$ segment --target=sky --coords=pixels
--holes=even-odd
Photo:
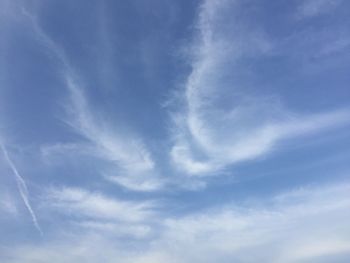
[[[248,263],[252,262],[293,263],[350,262],[350,73],[350,2],[343,0],[137,0],[124,1],[104,0],[0,0],[0,263],[78,262],[97,263],[184,263],[197,262]]]

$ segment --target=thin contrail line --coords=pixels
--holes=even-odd
[[[23,201],[32,218],[33,223],[35,227],[42,236],[44,234],[43,233],[39,224],[36,216],[30,204],[28,197],[28,190],[25,181],[20,175],[16,167],[9,156],[6,147],[2,144],[0,142],[0,146],[7,162],[11,168],[15,177],[15,179],[17,184],[18,190]]]

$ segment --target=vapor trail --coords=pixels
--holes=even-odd
[[[28,190],[25,181],[20,175],[16,167],[10,158],[7,151],[6,147],[1,143],[0,142],[0,146],[3,153],[5,157],[5,159],[11,168],[15,177],[15,178],[19,192],[24,203],[32,218],[33,223],[35,227],[42,236],[44,234],[43,233],[40,226],[38,222],[35,214],[30,204],[28,197]]]

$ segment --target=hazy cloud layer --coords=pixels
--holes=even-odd
[[[117,235],[112,231],[118,231],[118,225],[90,223],[82,223],[91,230],[78,232],[79,227],[75,229],[75,235],[70,237],[68,242],[64,237],[59,236],[42,247],[31,247],[25,246],[18,248],[7,256],[17,260],[3,262],[30,262],[51,260],[51,262],[61,262],[62,256],[66,263],[84,259],[88,262],[95,262],[102,259],[106,262],[113,262],[117,259],[123,262],[191,262],[195,261],[206,262],[256,262],[256,258],[270,262],[321,262],[325,258],[330,261],[343,262],[349,257],[350,244],[348,224],[350,200],[348,184],[342,184],[316,188],[303,188],[274,197],[268,200],[239,205],[232,203],[187,215],[180,217],[169,217],[159,221],[154,227],[159,234],[155,236],[148,236],[146,244],[135,247],[138,241],[134,244],[122,243],[115,239]],[[114,213],[115,203],[94,195],[89,195],[81,190],[65,189],[58,194],[60,202],[84,197],[88,200],[75,205],[68,205],[69,211],[84,215],[92,213],[92,217],[108,217]],[[109,207],[107,215],[101,208],[105,206],[94,209],[98,202],[94,202],[95,198],[100,198],[99,202],[107,202]],[[130,221],[134,221],[136,216],[132,216]],[[329,222],[338,222],[331,226]],[[140,218],[138,210],[136,218]],[[131,227],[125,227],[126,232]],[[131,205],[131,210],[135,211]]]

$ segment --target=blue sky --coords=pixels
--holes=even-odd
[[[230,0],[173,1],[167,0],[133,1],[53,1],[0,0],[0,261],[5,263],[58,262],[124,262],[129,263],[186,262],[310,262],[348,262],[350,258],[350,135],[348,131],[350,127],[350,2],[343,0],[314,0],[250,1]]]

